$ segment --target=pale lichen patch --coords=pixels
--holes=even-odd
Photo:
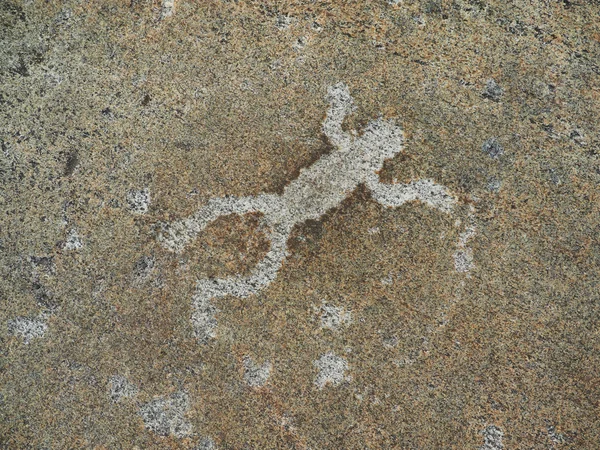
[[[162,436],[166,436],[171,435],[178,438],[183,438],[189,436],[192,431],[192,426],[185,416],[186,412],[190,406],[189,395],[184,391],[180,391],[174,393],[168,397],[159,398],[142,405],[139,410],[140,415],[145,424],[146,428]]]
[[[342,326],[347,326],[352,323],[352,316],[351,312],[346,310],[342,307],[339,307],[323,303],[320,309],[321,314],[320,315],[321,326],[323,329],[338,330]]]
[[[124,377],[120,375],[114,375],[109,381],[108,385],[109,397],[113,403],[119,403],[122,399],[134,397],[139,392],[136,386],[130,382]]]
[[[192,299],[193,312],[191,318],[193,328],[193,332],[195,337],[199,343],[204,344],[208,342],[216,336],[215,330],[217,325],[216,314],[218,311],[211,301],[211,297],[204,295],[201,284]]]
[[[454,260],[455,270],[462,273],[469,272],[473,265],[473,254],[471,249],[467,248],[458,250],[453,254]]]
[[[464,231],[459,235],[459,239],[456,245],[456,252],[453,254],[455,270],[458,272],[465,273],[470,271],[474,266],[473,250],[467,246],[468,242],[476,235],[477,230],[474,223],[474,216],[472,210],[468,218],[469,222]],[[456,221],[459,226],[461,221]]]
[[[34,339],[43,337],[48,328],[47,321],[47,314],[40,314],[39,316],[34,318],[28,317],[17,317],[8,321],[7,325],[8,329],[8,333],[22,338],[25,344],[29,344]]]
[[[64,248],[67,250],[77,250],[82,248],[83,247],[83,243],[76,229],[71,229],[66,238],[65,245],[64,243]]]
[[[161,19],[163,19],[172,16],[174,11],[175,4],[175,0],[164,0],[162,1],[161,14]]]
[[[331,351],[322,355],[319,359],[314,361],[313,364],[319,371],[314,383],[321,389],[330,384],[335,387],[345,381],[350,381],[352,377],[344,375],[348,368],[348,363],[346,359],[336,355]]]
[[[501,156],[504,152],[504,148],[500,144],[495,138],[491,138],[486,140],[482,146],[482,151],[491,157],[491,158],[496,159]]]
[[[212,439],[207,437],[202,437],[204,438],[201,438],[196,447],[195,450],[215,450],[218,448],[217,447],[215,443]]]
[[[268,361],[267,361],[261,365],[256,364],[249,356],[245,356],[243,360],[244,370],[244,379],[247,384],[252,387],[261,387],[265,385],[271,373],[272,369],[272,364]]]
[[[146,280],[154,272],[155,268],[156,261],[154,257],[150,256],[142,256],[135,264],[133,274],[134,283],[140,283]]]
[[[498,427],[494,425],[488,425],[482,432],[484,439],[484,444],[478,450],[504,450],[503,440],[504,434],[502,430]]]
[[[369,187],[375,200],[381,204],[388,207],[398,207],[409,202],[420,201],[432,207],[444,212],[450,212],[456,200],[448,191],[446,187],[436,184],[432,180],[424,179],[413,181],[407,184],[386,184],[380,183],[377,175],[371,175],[367,181]]]
[[[277,28],[282,31],[285,30],[290,27],[293,22],[294,22],[294,18],[288,15],[278,15],[276,19],[275,24],[276,28]]]
[[[498,84],[494,79],[487,80],[485,89],[483,93],[484,97],[494,101],[499,101],[504,93],[504,89],[500,86]]]
[[[502,186],[502,181],[494,178],[493,178],[491,179],[490,179],[487,185],[487,189],[491,192],[499,192]]]
[[[397,346],[399,342],[399,338],[397,336],[393,335],[391,336],[383,336],[382,341],[383,345],[387,348],[393,348]]]
[[[380,279],[380,283],[384,286],[388,286],[392,285],[394,281],[394,277],[393,273],[389,272],[387,276]]]
[[[150,192],[148,188],[145,188],[140,190],[130,190],[126,196],[127,206],[129,210],[132,214],[139,215],[143,215],[148,211],[151,200],[150,196]]]
[[[380,234],[381,231],[379,227],[375,226],[377,227],[372,227],[367,230],[368,232],[368,234],[372,235],[376,234]]]

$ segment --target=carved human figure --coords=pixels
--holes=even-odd
[[[426,178],[404,184],[384,184],[379,181],[378,171],[383,167],[384,162],[402,151],[405,141],[402,129],[391,120],[378,119],[370,122],[359,137],[342,130],[342,124],[345,117],[354,110],[353,100],[347,86],[342,82],[329,87],[327,96],[330,106],[323,124],[323,131],[336,150],[322,157],[312,165],[300,171],[300,175],[286,187],[281,195],[263,194],[255,196],[235,197],[231,196],[212,198],[192,216],[164,225],[159,236],[160,243],[169,250],[180,253],[207,225],[221,216],[231,214],[262,213],[262,220],[269,231],[270,249],[248,276],[239,275],[223,278],[198,280],[193,300],[192,321],[196,338],[203,344],[215,335],[216,320],[214,316],[216,309],[210,300],[230,295],[244,298],[259,292],[274,280],[287,254],[287,241],[293,227],[310,219],[317,220],[331,209],[337,207],[360,183],[365,183],[375,200],[386,207],[398,207],[409,201],[420,201],[445,213],[450,213],[457,199],[444,187]]]

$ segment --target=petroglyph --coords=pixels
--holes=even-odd
[[[420,179],[404,184],[385,184],[379,181],[378,171],[382,168],[385,160],[392,158],[403,150],[405,141],[403,131],[391,120],[378,119],[370,122],[360,136],[343,130],[342,124],[346,116],[355,109],[348,87],[342,82],[328,88],[327,99],[330,105],[322,127],[324,133],[337,150],[322,157],[311,166],[300,171],[299,177],[286,186],[282,195],[262,194],[256,196],[238,197],[228,196],[211,199],[192,216],[162,226],[158,239],[164,247],[174,252],[180,252],[210,223],[221,216],[254,212],[262,213],[262,221],[272,245],[266,255],[247,276],[238,275],[219,279],[198,279],[193,301],[192,321],[195,335],[202,344],[215,336],[216,310],[210,300],[230,295],[243,298],[256,294],[266,287],[275,279],[284,259],[288,256],[287,241],[293,227],[310,219],[317,220],[330,210],[336,207],[361,183],[366,184],[375,200],[386,207],[398,207],[408,202],[419,201],[444,213],[451,212],[458,200],[445,187],[427,179]]]

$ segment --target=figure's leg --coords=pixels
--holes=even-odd
[[[367,185],[371,191],[374,199],[384,206],[393,207],[398,207],[407,202],[418,200],[428,205],[446,213],[451,211],[456,202],[456,198],[450,194],[445,186],[437,184],[431,180],[423,179],[404,184],[385,184],[380,182],[377,174],[373,173],[367,180]]]
[[[170,224],[164,224],[158,238],[159,242],[166,248],[175,252],[181,252],[187,244],[193,240],[197,235],[201,231],[211,222],[222,216],[232,214],[245,214],[251,212],[261,212],[267,215],[272,211],[277,211],[280,202],[278,197],[273,195],[258,195],[260,196],[238,197],[219,197],[211,199],[199,210],[193,216],[176,221]]]
[[[269,251],[247,277],[238,275],[219,279],[202,279],[197,281],[196,289],[193,299],[193,312],[191,318],[195,336],[200,343],[206,343],[215,336],[215,331],[217,324],[215,316],[217,309],[213,304],[211,300],[231,295],[237,297],[244,298],[257,293],[274,281],[283,261],[287,254],[287,240],[290,232],[289,228],[281,225],[266,223],[271,227],[270,239],[271,243]]]
[[[280,197],[273,195],[260,195],[255,197],[229,197],[213,198],[196,213],[192,216],[164,226],[159,236],[159,240],[163,246],[172,251],[179,252],[203,230],[211,222],[222,216],[232,214],[245,214],[251,212],[260,212],[264,214],[262,220],[269,230],[270,248],[265,256],[247,276],[238,275],[219,279],[198,279],[195,293],[192,299],[193,312],[191,318],[195,336],[200,343],[205,343],[215,336],[217,308],[212,304],[212,299],[229,295],[244,298],[257,293],[271,283],[275,278],[285,256],[290,227],[285,220],[285,213]]]

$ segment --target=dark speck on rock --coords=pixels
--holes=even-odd
[[[34,296],[38,305],[49,310],[54,310],[58,305],[54,302],[52,293],[45,288],[44,286],[37,282],[34,282],[32,287],[34,292]]]
[[[488,183],[487,188],[489,191],[494,192],[498,192],[500,189],[502,185],[502,183],[500,180],[493,178],[491,178]]]
[[[154,258],[150,256],[142,256],[136,263],[134,269],[134,273],[137,278],[145,278],[151,273],[154,268],[155,262]]]
[[[72,175],[79,161],[78,156],[76,151],[72,152],[68,155],[65,167],[65,176],[69,176]]]
[[[43,269],[46,273],[54,273],[54,257],[43,256],[41,257],[31,256],[30,261],[34,267]]]
[[[494,101],[499,101],[505,91],[492,79],[489,79],[486,84],[486,88],[482,95],[484,97]]]
[[[585,136],[582,130],[578,129],[573,129],[575,130],[572,130],[569,136],[575,143],[581,146],[585,146],[586,145]]]
[[[21,57],[18,62],[13,69],[13,73],[26,77],[30,76],[30,74],[27,66]]]
[[[548,170],[550,180],[553,184],[558,185],[561,183],[561,180],[559,175],[558,174],[556,169],[551,168],[551,169]]]
[[[491,138],[484,142],[482,146],[482,151],[487,154],[492,158],[497,158],[504,153],[504,149],[498,142],[495,138]]]

